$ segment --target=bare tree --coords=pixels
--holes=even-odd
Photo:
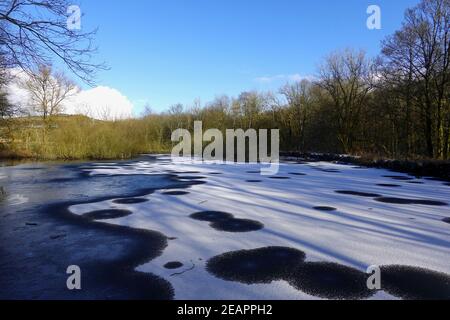
[[[244,121],[246,121],[246,129],[253,128],[259,114],[264,110],[265,104],[264,97],[255,91],[250,92],[243,92],[239,95],[238,99],[243,117]]]
[[[279,111],[283,106],[284,101],[280,98],[280,96],[272,92],[268,92],[266,96],[267,96],[267,100],[268,110],[271,114],[271,123],[273,127],[276,127],[277,122],[277,118],[276,116]]]
[[[178,104],[171,105],[168,112],[171,117],[173,118],[174,124],[171,123],[171,131],[175,130],[173,129],[183,128],[183,118],[184,106],[180,103],[176,103]]]
[[[412,98],[418,104],[423,119],[426,148],[429,157],[448,157],[450,126],[450,105],[446,96],[449,90],[450,82],[450,0],[423,0],[415,7],[406,11],[404,26],[383,43],[383,53],[388,69],[387,75],[389,80],[396,79],[395,86],[406,88],[406,92],[402,91],[408,99],[408,104],[412,104]]]
[[[44,121],[55,115],[59,114],[63,112],[63,103],[65,99],[77,92],[77,88],[74,83],[63,74],[64,73],[53,72],[51,66],[40,66],[37,72],[33,74],[28,78],[19,84],[29,93],[30,99],[29,103],[34,113],[40,115]]]
[[[28,71],[40,65],[48,65],[55,59],[62,61],[75,75],[88,83],[92,84],[95,71],[99,68],[105,68],[104,64],[95,64],[90,61],[96,50],[92,43],[96,30],[87,32],[68,27],[68,16],[67,12],[70,4],[67,0],[1,0],[0,5],[0,52],[5,56],[7,65],[11,67],[20,67],[24,70]]]
[[[338,138],[341,143],[344,152],[352,152],[359,125],[359,120],[368,95],[373,85],[373,68],[372,61],[366,58],[364,51],[357,52],[348,49],[342,52],[335,52],[329,56],[321,67],[318,84],[327,91],[333,101],[338,129]]]
[[[154,114],[153,110],[150,104],[150,103],[147,102],[147,104],[146,102],[143,108],[142,115],[145,119],[145,117],[149,117]]]
[[[304,133],[307,119],[307,115],[309,104],[310,106],[311,95],[310,93],[312,85],[310,81],[304,79],[304,80],[290,84],[287,84],[280,89],[280,93],[284,96],[288,103],[288,105],[291,109],[293,116],[293,120],[296,124],[297,129],[298,133],[298,141],[297,146],[298,150],[304,149],[305,141]]]

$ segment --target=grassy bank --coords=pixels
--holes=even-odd
[[[131,158],[142,153],[163,152],[170,150],[170,145],[164,144],[165,139],[153,124],[143,120],[101,121],[95,120],[82,116],[60,116],[45,121],[39,118],[24,118],[16,119],[10,123],[8,128],[3,129],[0,147],[0,158],[33,159],[46,160],[117,159]]]

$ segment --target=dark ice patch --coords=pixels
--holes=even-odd
[[[18,170],[27,171],[41,170],[45,170],[47,168],[43,167],[24,167],[20,168],[17,168]]]
[[[320,169],[318,170],[324,172],[329,173],[339,173],[342,171],[335,169]]]
[[[401,181],[409,181],[414,180],[414,178],[406,176],[390,175],[387,175],[383,176],[383,177]]]
[[[104,264],[101,269],[97,269],[90,272],[84,272],[83,277],[87,288],[92,283],[97,283],[105,291],[99,300],[164,300],[173,299],[174,293],[172,286],[169,282],[153,274],[127,270],[123,265],[119,266],[113,266]],[[88,269],[80,265],[82,270]],[[78,299],[75,297],[72,296],[72,299]]]
[[[340,173],[341,171],[337,169],[329,168],[325,168],[313,166],[310,166],[312,169],[323,172],[330,173]]]
[[[186,191],[168,191],[161,193],[165,195],[170,195],[175,196],[186,195],[190,193]]]
[[[414,300],[446,300],[450,299],[450,276],[446,274],[433,271],[421,268],[408,266],[391,265],[391,266],[381,266],[382,284],[382,289],[387,292],[397,297]]]
[[[386,197],[380,197],[375,199],[376,201],[385,203],[396,204],[406,204],[404,205],[413,204],[421,205],[440,206],[444,206],[448,205],[447,203],[440,201],[431,200],[419,199],[408,199],[404,198]]]
[[[177,269],[182,267],[183,265],[183,263],[176,261],[172,261],[174,262],[169,262],[164,265],[164,268],[169,269]]]
[[[320,211],[336,211],[337,209],[333,207],[325,206],[317,206],[312,209],[314,209]]]
[[[244,250],[229,252],[214,257],[209,260],[206,265],[207,271],[219,278],[224,280],[240,282],[245,284],[268,283],[273,281],[285,279],[289,277],[293,269],[304,261],[305,255],[303,252],[292,248],[282,247],[266,247],[252,250]]]
[[[210,226],[215,229],[220,231],[231,232],[247,232],[256,231],[261,229],[265,226],[258,221],[246,219],[237,219],[231,214],[225,212],[215,211],[206,211],[195,213],[190,215],[191,218],[197,220],[210,222]]]
[[[123,199],[119,199],[113,200],[113,203],[118,204],[135,204],[147,202],[149,200],[142,198],[125,198]]]
[[[231,219],[233,218],[233,215],[225,212],[215,211],[203,211],[205,212],[201,212],[195,213],[190,215],[191,218],[196,220],[212,222]]]
[[[206,179],[206,177],[202,176],[178,176],[178,179],[183,180],[197,180]]]
[[[271,176],[268,178],[278,180],[285,180],[290,179],[290,177],[278,176]]]
[[[301,176],[305,176],[307,174],[304,173],[292,172],[287,173],[291,175]]]
[[[298,267],[288,281],[295,288],[311,295],[331,299],[361,299],[371,297],[375,292],[367,289],[367,274],[358,270],[345,266],[334,263],[324,262],[307,262]]]
[[[248,219],[239,219],[233,218],[231,219],[221,220],[211,223],[210,226],[215,229],[220,231],[231,232],[247,232],[256,231],[265,228],[263,224],[257,221]]]
[[[187,187],[197,185],[202,185],[207,183],[206,181],[198,180],[179,180],[177,181],[184,182],[188,182],[188,183]]]
[[[260,183],[263,181],[261,180],[246,180],[246,182],[251,183]]]
[[[381,195],[372,193],[361,192],[357,191],[339,190],[334,192],[345,195],[351,195],[363,197],[370,197],[372,198],[381,197]]]
[[[99,210],[90,212],[83,214],[83,217],[92,220],[99,220],[114,219],[124,217],[132,214],[132,212],[128,210],[118,209],[107,209],[105,210]]]

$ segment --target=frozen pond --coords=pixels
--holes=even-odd
[[[450,298],[450,188],[445,183],[388,171],[321,162],[307,163],[282,163],[277,176],[263,176],[259,174],[260,166],[256,164],[226,165],[187,160],[173,164],[168,157],[161,156],[157,159],[84,164],[9,167],[0,169],[0,184],[7,191],[1,202],[0,298],[70,298],[241,299],[364,299]],[[76,264],[86,271],[85,287],[79,292],[69,292],[65,287],[65,266]],[[381,267],[382,291],[368,290],[366,269],[373,265]]]

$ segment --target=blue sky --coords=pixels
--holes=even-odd
[[[221,94],[236,95],[245,90],[275,90],[291,78],[314,75],[322,58],[334,50],[349,47],[365,49],[370,55],[376,55],[379,51],[381,40],[400,27],[405,9],[417,4],[419,0],[312,0],[132,0],[128,1],[92,0],[82,0],[80,6],[83,13],[82,27],[88,29],[97,26],[99,30],[95,41],[99,48],[98,60],[104,61],[110,66],[110,70],[98,73],[98,84],[117,89],[133,103],[137,115],[145,103],[149,103],[155,111],[163,111],[170,105],[180,102],[188,106],[197,98],[206,102]],[[366,28],[366,8],[372,4],[380,5],[382,12],[382,30],[370,30]]]

